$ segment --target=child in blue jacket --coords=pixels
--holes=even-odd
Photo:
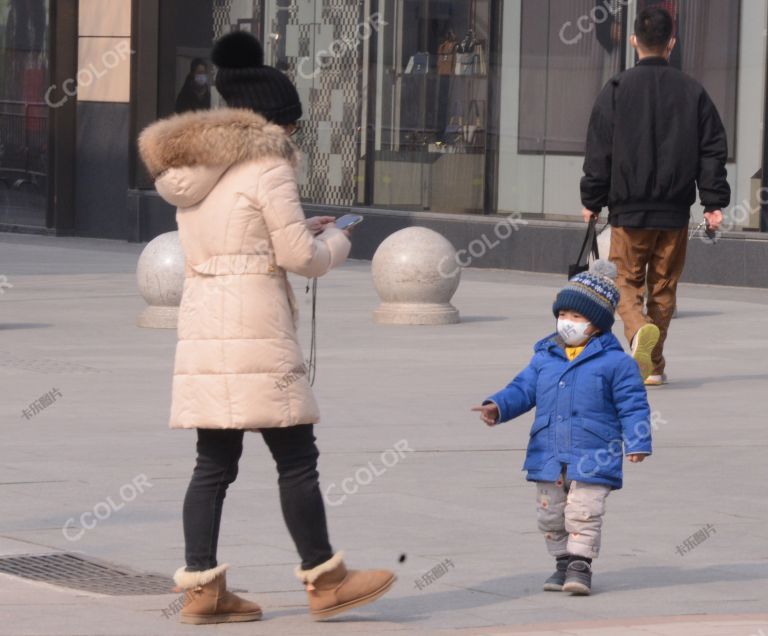
[[[544,583],[544,590],[586,595],[591,592],[591,561],[599,555],[602,522],[606,498],[612,490],[622,488],[622,453],[632,462],[641,462],[651,451],[650,411],[645,388],[637,363],[625,353],[611,330],[620,293],[614,282],[616,269],[609,261],[596,261],[592,271],[576,275],[557,296],[553,308],[558,331],[538,342],[531,363],[505,388],[474,409],[489,426],[508,421],[536,407],[524,465],[528,481],[536,482],[538,522],[550,554],[556,558],[556,572]]]

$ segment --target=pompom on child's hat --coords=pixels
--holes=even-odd
[[[211,56],[212,61],[218,68],[215,81],[216,87],[229,107],[250,109],[263,116],[269,121],[282,125],[292,124],[302,117],[302,107],[297,90],[289,78],[282,72],[270,66],[264,65],[264,52],[261,43],[250,33],[243,31],[236,31],[223,36],[215,43]]]
[[[610,332],[615,320],[614,315],[621,295],[615,283],[617,272],[615,265],[607,260],[599,259],[593,263],[588,272],[583,272],[574,276],[558,294],[553,305],[553,312],[556,318],[561,310],[569,310],[577,312],[589,319],[592,324],[602,332]]]

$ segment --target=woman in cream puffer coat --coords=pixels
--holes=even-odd
[[[350,248],[349,238],[326,217],[305,220],[299,197],[295,172],[300,153],[291,138],[302,112],[299,96],[287,76],[264,64],[260,44],[248,33],[239,32],[223,37],[214,48],[212,59],[219,68],[215,84],[230,108],[188,113],[154,123],[139,136],[140,153],[160,195],[174,206],[187,270],[179,315],[170,427],[197,430],[197,461],[184,503],[185,565],[176,572],[175,581],[187,591],[181,622],[210,623],[258,620],[262,616],[259,606],[226,591],[225,569],[217,560],[217,543],[223,503],[228,485],[236,479],[245,430],[260,431],[277,465],[283,516],[302,560],[296,574],[306,585],[313,617],[325,618],[378,598],[391,587],[395,576],[386,571],[347,571],[340,552],[334,555],[329,542],[324,507],[318,481],[314,426],[320,414],[306,375],[296,330],[296,304],[286,271],[308,277],[322,276],[347,258]]]

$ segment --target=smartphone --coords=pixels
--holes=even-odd
[[[343,230],[349,229],[361,223],[365,219],[362,216],[353,214],[348,214],[341,217],[336,220],[335,224],[338,229]]]

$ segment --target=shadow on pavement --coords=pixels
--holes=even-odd
[[[709,311],[705,310],[695,311],[691,311],[679,310],[678,314],[673,318],[676,320],[688,318],[696,318],[718,316],[723,315],[723,312],[717,311]]]
[[[10,330],[31,329],[51,328],[54,325],[47,323],[0,323],[0,330]]]
[[[548,577],[549,572],[542,572],[536,578],[529,573],[489,580],[461,590],[443,591],[426,594],[417,592],[411,596],[391,599],[384,597],[371,606],[379,620],[389,619],[394,622],[414,622],[427,619],[443,611],[469,610],[528,597],[547,595],[554,597],[556,593],[540,591],[539,583]],[[690,585],[767,579],[765,564],[734,563],[692,569],[688,568],[665,566],[643,567],[628,567],[624,570],[603,572],[596,568],[592,594],[603,596],[616,592]]]
[[[504,316],[469,316],[461,315],[461,322],[466,323],[491,322],[497,322],[506,321],[511,318]]]
[[[698,388],[705,385],[712,384],[719,384],[757,380],[768,381],[768,374],[750,374],[752,375],[728,376],[720,376],[705,378],[700,378],[677,381],[673,379],[670,383],[660,388],[663,391],[678,389],[685,389]]]

